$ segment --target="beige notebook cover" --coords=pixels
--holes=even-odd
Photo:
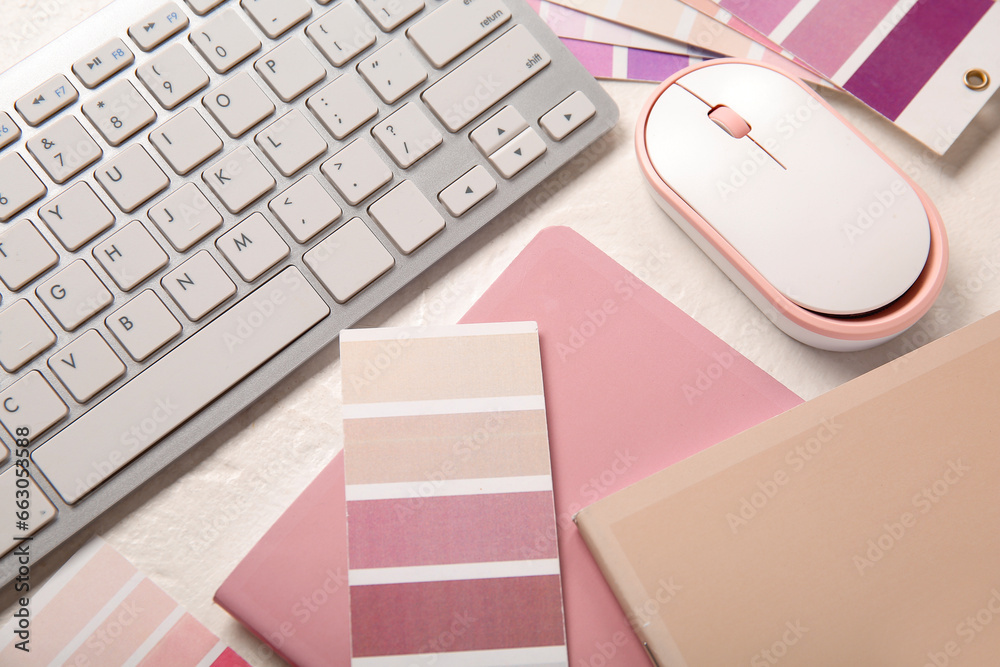
[[[580,530],[636,630],[662,667],[845,667],[995,667],[1000,661],[1000,312],[914,352],[668,468],[581,511],[576,517]]]

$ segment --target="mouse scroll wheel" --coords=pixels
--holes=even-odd
[[[751,128],[749,124],[736,112],[732,109],[723,105],[719,105],[709,111],[708,117],[733,137],[738,139],[746,136],[750,132]]]

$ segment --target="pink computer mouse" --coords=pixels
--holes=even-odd
[[[947,241],[941,218],[930,200],[915,183],[804,83],[768,65],[722,58],[685,69],[662,83],[643,107],[634,135],[640,166],[658,203],[782,331],[807,344],[829,350],[858,350],[885,342],[914,324],[929,309],[943,284],[947,263]]]

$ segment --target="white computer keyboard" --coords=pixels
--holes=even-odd
[[[614,125],[618,108],[521,0],[138,0],[119,0],[0,77],[0,449],[0,580],[16,576],[15,539],[31,536],[34,558],[52,549],[198,442],[351,325],[516,201]]]

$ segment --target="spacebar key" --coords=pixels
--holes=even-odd
[[[264,363],[329,314],[328,306],[295,267],[289,267],[200,330],[34,451],[31,457],[66,502],[73,504]]]

